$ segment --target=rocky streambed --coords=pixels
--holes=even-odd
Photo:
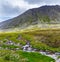
[[[56,62],[60,62],[60,58],[57,58],[60,56],[60,52],[56,52],[52,54],[51,54],[48,52],[42,51],[38,51],[40,54],[48,56],[54,59],[55,59]],[[27,45],[23,46],[23,51],[30,52],[36,52],[36,49],[32,49],[32,45],[31,47],[29,44],[25,44]]]

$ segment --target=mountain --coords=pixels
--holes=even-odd
[[[48,5],[37,8],[30,9],[25,12],[22,14],[14,18],[8,20],[0,23],[0,29],[4,29],[13,28],[19,27],[20,28],[24,28],[31,25],[44,24],[53,24],[60,23],[60,6],[59,5],[55,5],[54,7],[54,5],[50,6],[46,6]]]

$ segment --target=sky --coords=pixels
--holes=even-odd
[[[0,22],[4,21],[17,16],[21,14],[27,10],[32,8],[36,8],[44,5],[60,5],[60,0],[0,0]]]

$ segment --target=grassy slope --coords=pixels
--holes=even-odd
[[[42,30],[38,29],[37,30],[29,31],[25,32],[25,36],[26,34],[27,38],[29,34],[30,36],[31,37],[35,40],[31,40],[33,41],[32,44],[33,45],[35,45],[33,47],[40,49],[42,48],[44,50],[48,50],[46,49],[53,51],[59,51],[60,53],[60,30],[58,29],[49,29],[45,30],[47,29]]]
[[[55,51],[59,51],[60,53],[60,40],[59,42],[60,38],[60,30],[58,29],[59,30],[53,29],[54,30],[49,29],[45,30],[35,29],[30,30],[26,31],[26,30],[23,32],[10,32],[6,33],[8,32],[4,33],[0,33],[0,46],[4,48],[6,48],[6,47],[10,49],[12,49],[17,48],[17,47],[21,49],[21,47],[20,46],[8,45],[7,45],[4,43],[8,41],[6,40],[10,40],[16,43],[16,44],[19,43],[22,45],[25,45],[27,41],[30,41],[30,45],[31,44],[33,48],[37,48],[38,50],[42,50],[46,51],[47,50],[55,52]],[[52,62],[50,61],[54,62],[54,60],[53,59],[42,55],[38,53],[31,53],[19,51],[18,51],[4,50],[0,50],[0,62],[9,62],[7,61],[12,62],[18,62],[16,61],[21,62],[46,62],[44,61],[48,62]]]
[[[55,62],[54,59],[51,58],[40,54],[40,53],[27,52],[17,51],[4,50],[1,50],[0,53],[0,62],[18,62],[16,61],[21,62],[52,62],[50,61]]]
[[[36,29],[34,30],[33,28],[32,30],[31,30],[26,31],[25,29],[25,31],[21,33],[22,32],[18,32],[12,33],[14,32],[8,33],[0,33],[0,40],[2,40],[2,42],[0,42],[1,45],[2,43],[2,47],[5,47],[3,48],[7,47],[12,48],[16,48],[16,46],[10,46],[3,44],[8,41],[6,39],[10,40],[16,43],[16,44],[19,43],[22,45],[25,45],[27,41],[30,41],[30,45],[31,44],[33,48],[37,48],[38,50],[42,49],[40,50],[45,50],[46,51],[47,50],[55,52],[55,51],[59,51],[60,53],[60,30],[58,29],[59,30],[54,29],[56,30],[52,29],[54,30],[49,29],[45,30]],[[18,39],[19,38],[21,39]],[[17,47],[18,47],[18,46],[17,45]]]

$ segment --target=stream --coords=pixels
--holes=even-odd
[[[54,54],[56,53],[52,54],[47,54],[47,53],[43,51],[39,51],[40,54],[50,57],[56,60],[54,61],[56,62],[60,62],[60,59],[58,59],[58,56],[60,56],[60,53]],[[23,46],[23,51],[30,52],[36,52],[34,49],[33,51],[31,46],[26,44],[27,45]]]

